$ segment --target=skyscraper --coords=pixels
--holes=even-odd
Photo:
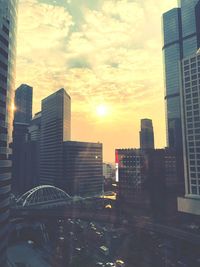
[[[184,150],[185,191],[185,198],[178,198],[178,207],[179,211],[200,215],[200,101],[199,103],[200,95],[200,51],[192,56],[187,58],[182,61],[183,85],[181,96],[183,124],[183,146]]]
[[[26,162],[27,156],[26,150],[28,138],[28,127],[30,122],[32,118],[32,94],[33,88],[23,83],[15,92],[15,112],[14,116],[13,135],[13,142],[12,149],[13,147],[12,164],[12,190],[16,195],[24,193],[28,186],[25,186],[27,178],[27,173],[25,167],[27,166]]]
[[[152,120],[148,119],[142,119],[141,122],[140,140],[140,148],[143,149],[154,149],[154,134]]]
[[[33,88],[28,85],[24,84],[23,83],[20,87],[16,89],[15,94],[15,110],[16,108],[14,120],[15,122],[24,123],[30,123],[30,122],[32,118],[32,102]]]
[[[63,141],[69,141],[71,137],[71,99],[64,89],[61,89],[46,98],[42,100],[41,123],[40,149],[40,183],[53,185],[59,187],[63,182],[64,177],[63,170]]]
[[[77,142],[73,141],[63,142],[64,148],[64,172],[65,176],[64,181],[62,188],[64,190],[70,195],[75,195],[83,197],[89,196],[87,197],[102,195],[103,191],[103,183],[104,185],[103,176],[103,170],[102,157],[103,159],[102,150],[102,144],[98,143]]]
[[[16,41],[16,31],[17,9],[17,0],[0,0],[0,266],[4,267],[6,264],[6,255],[5,255],[8,231],[9,203],[11,184],[11,165],[10,156],[11,152],[9,146],[11,142],[12,138],[13,111],[14,103],[14,97],[13,95],[14,91],[15,69]]]
[[[179,74],[179,61],[195,53],[197,49],[200,38],[200,24],[198,23],[200,19],[200,7],[199,0],[179,0],[179,8],[175,8],[170,10],[163,15],[163,34],[164,40],[163,53],[164,57],[165,77],[165,89],[166,87],[165,95],[167,115],[167,136],[168,146],[171,148],[175,148],[179,156],[179,158],[182,153],[182,140],[181,119],[180,96],[181,80]]]

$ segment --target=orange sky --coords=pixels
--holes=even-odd
[[[176,6],[176,0],[72,0],[21,0],[19,7],[18,39],[17,76],[17,86],[24,82],[34,87],[34,113],[40,110],[40,103],[43,98],[60,88],[64,87],[72,97],[72,140],[97,141],[104,143],[104,161],[114,161],[114,148],[120,148],[139,147],[139,130],[141,118],[152,118],[154,126],[156,147],[164,147],[166,137],[165,130],[164,86],[163,77],[162,52],[161,16],[164,11]],[[98,116],[96,110],[99,105],[107,106],[107,112],[105,116]]]

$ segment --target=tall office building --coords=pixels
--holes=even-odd
[[[178,198],[178,207],[179,211],[200,215],[200,50],[197,54],[183,60],[182,63],[183,83],[182,94],[181,100],[182,100],[183,131],[184,164],[185,166],[184,170],[185,172],[185,198]]]
[[[18,88],[16,89],[15,94],[15,113],[14,122],[26,123],[30,123],[30,122],[32,118],[32,102],[33,88],[28,85],[24,84],[23,84]]]
[[[63,182],[64,177],[63,168],[63,141],[69,141],[71,137],[71,99],[64,89],[61,89],[46,98],[42,100],[41,123],[40,148],[40,184],[48,184],[56,186],[60,186]]]
[[[17,0],[0,0],[0,266],[4,267],[6,264],[6,256],[5,254],[7,241],[8,229],[9,205],[10,192],[11,186],[11,165],[10,156],[11,152],[9,146],[12,140],[13,109],[14,103],[14,83],[15,77],[16,33],[17,7]]]
[[[140,140],[140,148],[143,149],[154,149],[154,134],[152,120],[148,119],[142,119],[141,122]]]
[[[182,79],[179,74],[180,68],[179,62],[183,59],[195,53],[200,43],[200,0],[178,0],[179,6],[178,8],[174,8],[163,14],[163,37],[164,41],[163,52],[164,59],[165,81],[165,95],[166,107],[167,129],[167,139],[168,147],[176,150],[178,177],[183,184],[183,143],[182,136],[181,115],[180,92],[182,85]]]
[[[98,143],[77,142],[73,141],[63,142],[64,148],[64,172],[65,176],[64,183],[62,189],[66,191],[70,195],[75,196],[73,195],[84,197],[98,196],[103,194],[103,185],[104,184],[103,177],[102,148],[102,144]]]
[[[28,127],[30,122],[32,118],[32,94],[33,88],[23,83],[15,92],[15,112],[14,116],[13,135],[13,143],[12,147],[13,151],[12,158],[12,192],[17,195],[22,194],[26,190],[27,186],[25,187],[26,180],[27,180],[25,168],[27,166],[26,162],[27,156],[26,149],[28,138]]]

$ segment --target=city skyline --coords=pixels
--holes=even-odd
[[[154,122],[156,147],[164,147],[166,143],[165,115],[164,106],[164,92],[162,54],[161,14],[177,5],[176,1],[155,1],[150,0],[136,1],[86,1],[80,5],[79,1],[41,1],[31,0],[27,1],[21,0],[19,7],[18,41],[17,76],[16,87],[25,82],[34,87],[33,113],[40,111],[40,100],[60,88],[64,86],[73,99],[72,104],[72,135],[74,140],[91,141],[104,143],[104,161],[114,161],[114,149],[118,147],[139,147],[139,136],[140,118],[149,116]],[[85,129],[80,134],[80,127]],[[148,7],[154,5],[154,10]],[[127,16],[129,10],[133,11]]]

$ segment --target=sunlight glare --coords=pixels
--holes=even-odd
[[[96,111],[97,115],[101,117],[103,117],[107,115],[108,113],[108,108],[104,105],[99,105],[98,107],[97,105]]]

